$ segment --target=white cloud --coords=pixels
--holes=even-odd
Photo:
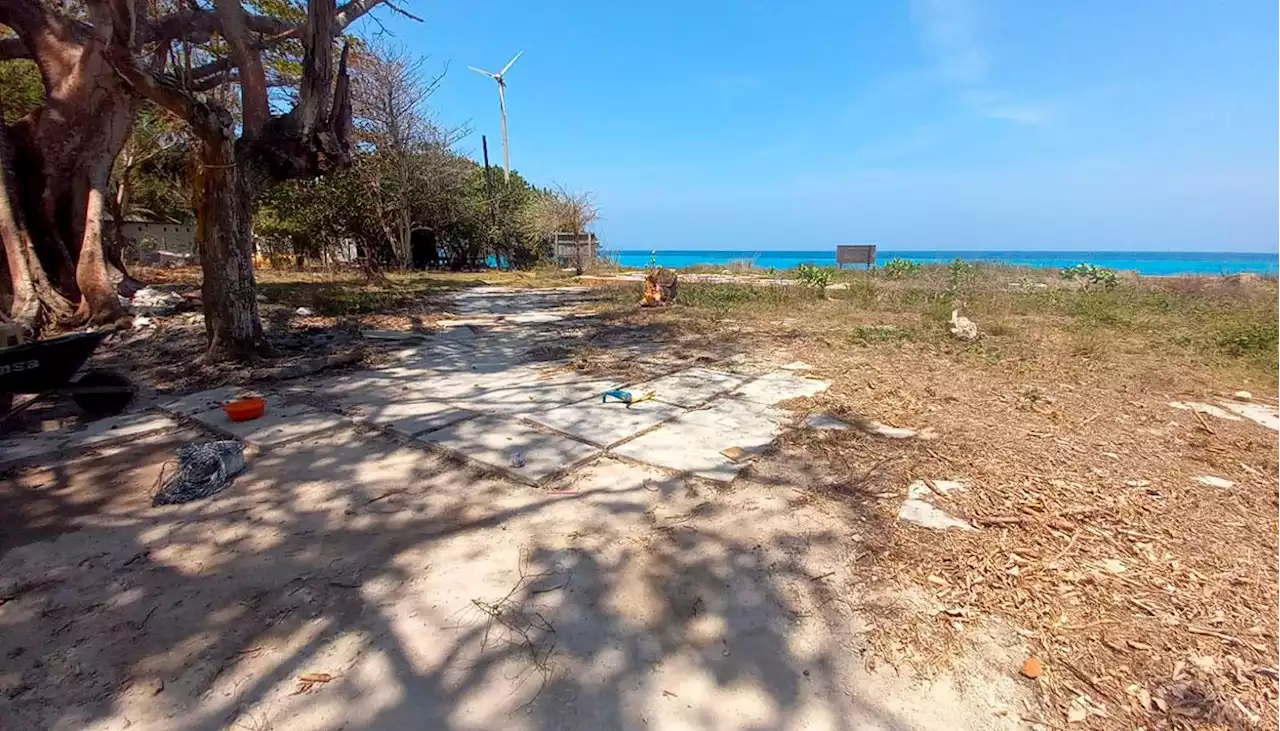
[[[964,85],[980,83],[985,79],[988,68],[987,56],[976,31],[976,18],[973,5],[969,0],[914,0],[911,4],[912,19],[931,53],[937,56],[944,75],[952,82]]]
[[[958,89],[961,102],[983,117],[1023,125],[1042,125],[1051,121],[1051,111],[1046,106],[1013,99],[992,89],[989,79],[993,68],[981,34],[980,12],[972,0],[911,0],[911,16],[925,48],[935,59],[943,78]]]

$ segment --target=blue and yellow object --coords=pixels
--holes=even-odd
[[[606,403],[611,396],[620,402],[626,404],[627,408],[636,403],[637,403],[655,398],[655,391],[649,391],[638,397],[634,396],[631,392],[619,389],[607,391],[602,395],[602,403]]]

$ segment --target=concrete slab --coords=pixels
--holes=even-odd
[[[366,402],[353,407],[353,421],[366,422],[381,426],[406,436],[413,436],[445,427],[451,424],[476,416],[475,412],[459,409],[440,402],[424,400],[413,400],[386,403]]]
[[[360,371],[319,381],[299,382],[283,389],[290,393],[330,399],[344,405],[354,405],[368,402],[385,403],[414,397],[418,390],[416,384],[423,376],[400,372],[397,368]]]
[[[792,398],[809,397],[826,390],[831,384],[825,381],[800,377],[788,372],[776,372],[767,374],[751,382],[732,392],[732,396],[759,403],[772,405]]]
[[[569,469],[599,454],[599,449],[563,436],[539,430],[516,420],[494,415],[487,415],[457,423],[421,437],[422,441],[445,448],[477,462],[499,469],[519,481],[532,484],[558,472]]]
[[[648,391],[654,391],[656,400],[686,408],[700,405],[716,395],[729,391],[746,383],[749,379],[743,376],[699,367],[694,367],[666,376],[632,386],[628,389],[639,395]]]
[[[105,418],[94,421],[81,430],[64,434],[63,448],[72,450],[86,448],[123,439],[137,437],[155,432],[176,428],[178,424],[173,419],[159,414],[145,413],[134,413]]]
[[[725,482],[733,480],[746,464],[732,461],[721,452],[734,446],[747,451],[770,444],[782,430],[787,417],[786,412],[768,406],[732,399],[724,399],[705,409],[686,412],[674,420],[613,449],[612,453],[680,472],[691,472],[704,478]]]
[[[41,459],[58,453],[61,447],[63,436],[55,432],[16,437],[0,440],[0,471],[16,465]]]
[[[572,373],[558,372],[553,368],[538,366],[522,366],[502,372],[471,377],[470,387],[457,394],[446,397],[447,402],[457,407],[474,411],[507,414],[533,414],[576,402],[597,399],[605,391],[618,387],[618,381]]]
[[[602,447],[608,447],[665,421],[671,420],[685,411],[680,407],[652,400],[637,403],[628,408],[626,404],[616,402],[602,403],[597,397],[590,400],[574,403],[547,411],[530,413],[525,418],[529,420]]]
[[[256,392],[240,386],[225,386],[187,395],[175,400],[162,404],[160,408],[167,411],[185,416],[189,416],[217,407],[240,396]]]
[[[232,422],[220,407],[196,414],[192,418],[207,426],[259,447],[271,446],[313,434],[344,424],[346,420],[336,414],[320,411],[301,404],[284,404],[275,398],[268,398],[266,414],[258,419],[242,422]]]
[[[67,429],[9,438],[0,441],[0,469],[51,457],[63,452],[71,452],[104,446],[114,442],[134,439],[160,431],[176,428],[178,423],[163,415],[147,413],[133,413],[104,418],[91,422],[83,428],[75,431]]]

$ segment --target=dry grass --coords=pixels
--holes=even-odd
[[[741,349],[806,361],[834,386],[810,404],[817,411],[939,431],[938,440],[902,442],[851,432],[795,432],[779,445],[846,477],[820,487],[837,499],[855,500],[887,524],[877,555],[861,557],[860,571],[889,586],[909,582],[927,593],[929,607],[865,607],[897,620],[882,623],[875,644],[883,657],[924,669],[944,663],[984,617],[999,617],[1015,626],[1047,668],[1037,683],[1056,728],[1085,713],[1084,728],[1277,726],[1277,521],[1280,478],[1276,433],[1246,421],[1204,420],[1167,404],[1182,397],[1207,398],[1244,388],[1273,403],[1276,395],[1276,283],[1226,280],[1146,280],[1109,291],[1089,291],[1018,272],[967,270],[958,278],[936,269],[902,282],[847,274],[848,289],[832,291],[828,300],[800,286],[688,285],[681,287],[681,306],[657,312],[634,312],[618,297],[624,321],[658,323],[709,339],[731,340]],[[897,522],[896,511],[906,485],[916,478],[963,479],[971,488],[946,500],[945,509],[983,527],[977,532],[934,532]],[[985,332],[978,342],[961,343],[948,336],[943,321],[953,306],[963,307]],[[1206,487],[1195,480],[1211,474],[1237,482],[1230,491]]]

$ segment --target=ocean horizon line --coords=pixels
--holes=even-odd
[[[902,259],[922,264],[946,264],[958,258],[969,262],[1056,269],[1089,263],[1122,271],[1133,271],[1145,275],[1171,276],[1184,275],[1227,275],[1248,273],[1277,277],[1280,268],[1280,255],[1263,252],[1231,252],[1052,250],[949,249],[889,250],[877,250],[876,262],[881,265],[894,259]],[[677,249],[639,249],[613,250],[603,249],[605,255],[628,267],[644,267],[656,258],[657,265],[677,269],[698,266],[726,266],[734,263],[749,262],[761,269],[793,269],[802,264],[836,266],[835,250]]]

